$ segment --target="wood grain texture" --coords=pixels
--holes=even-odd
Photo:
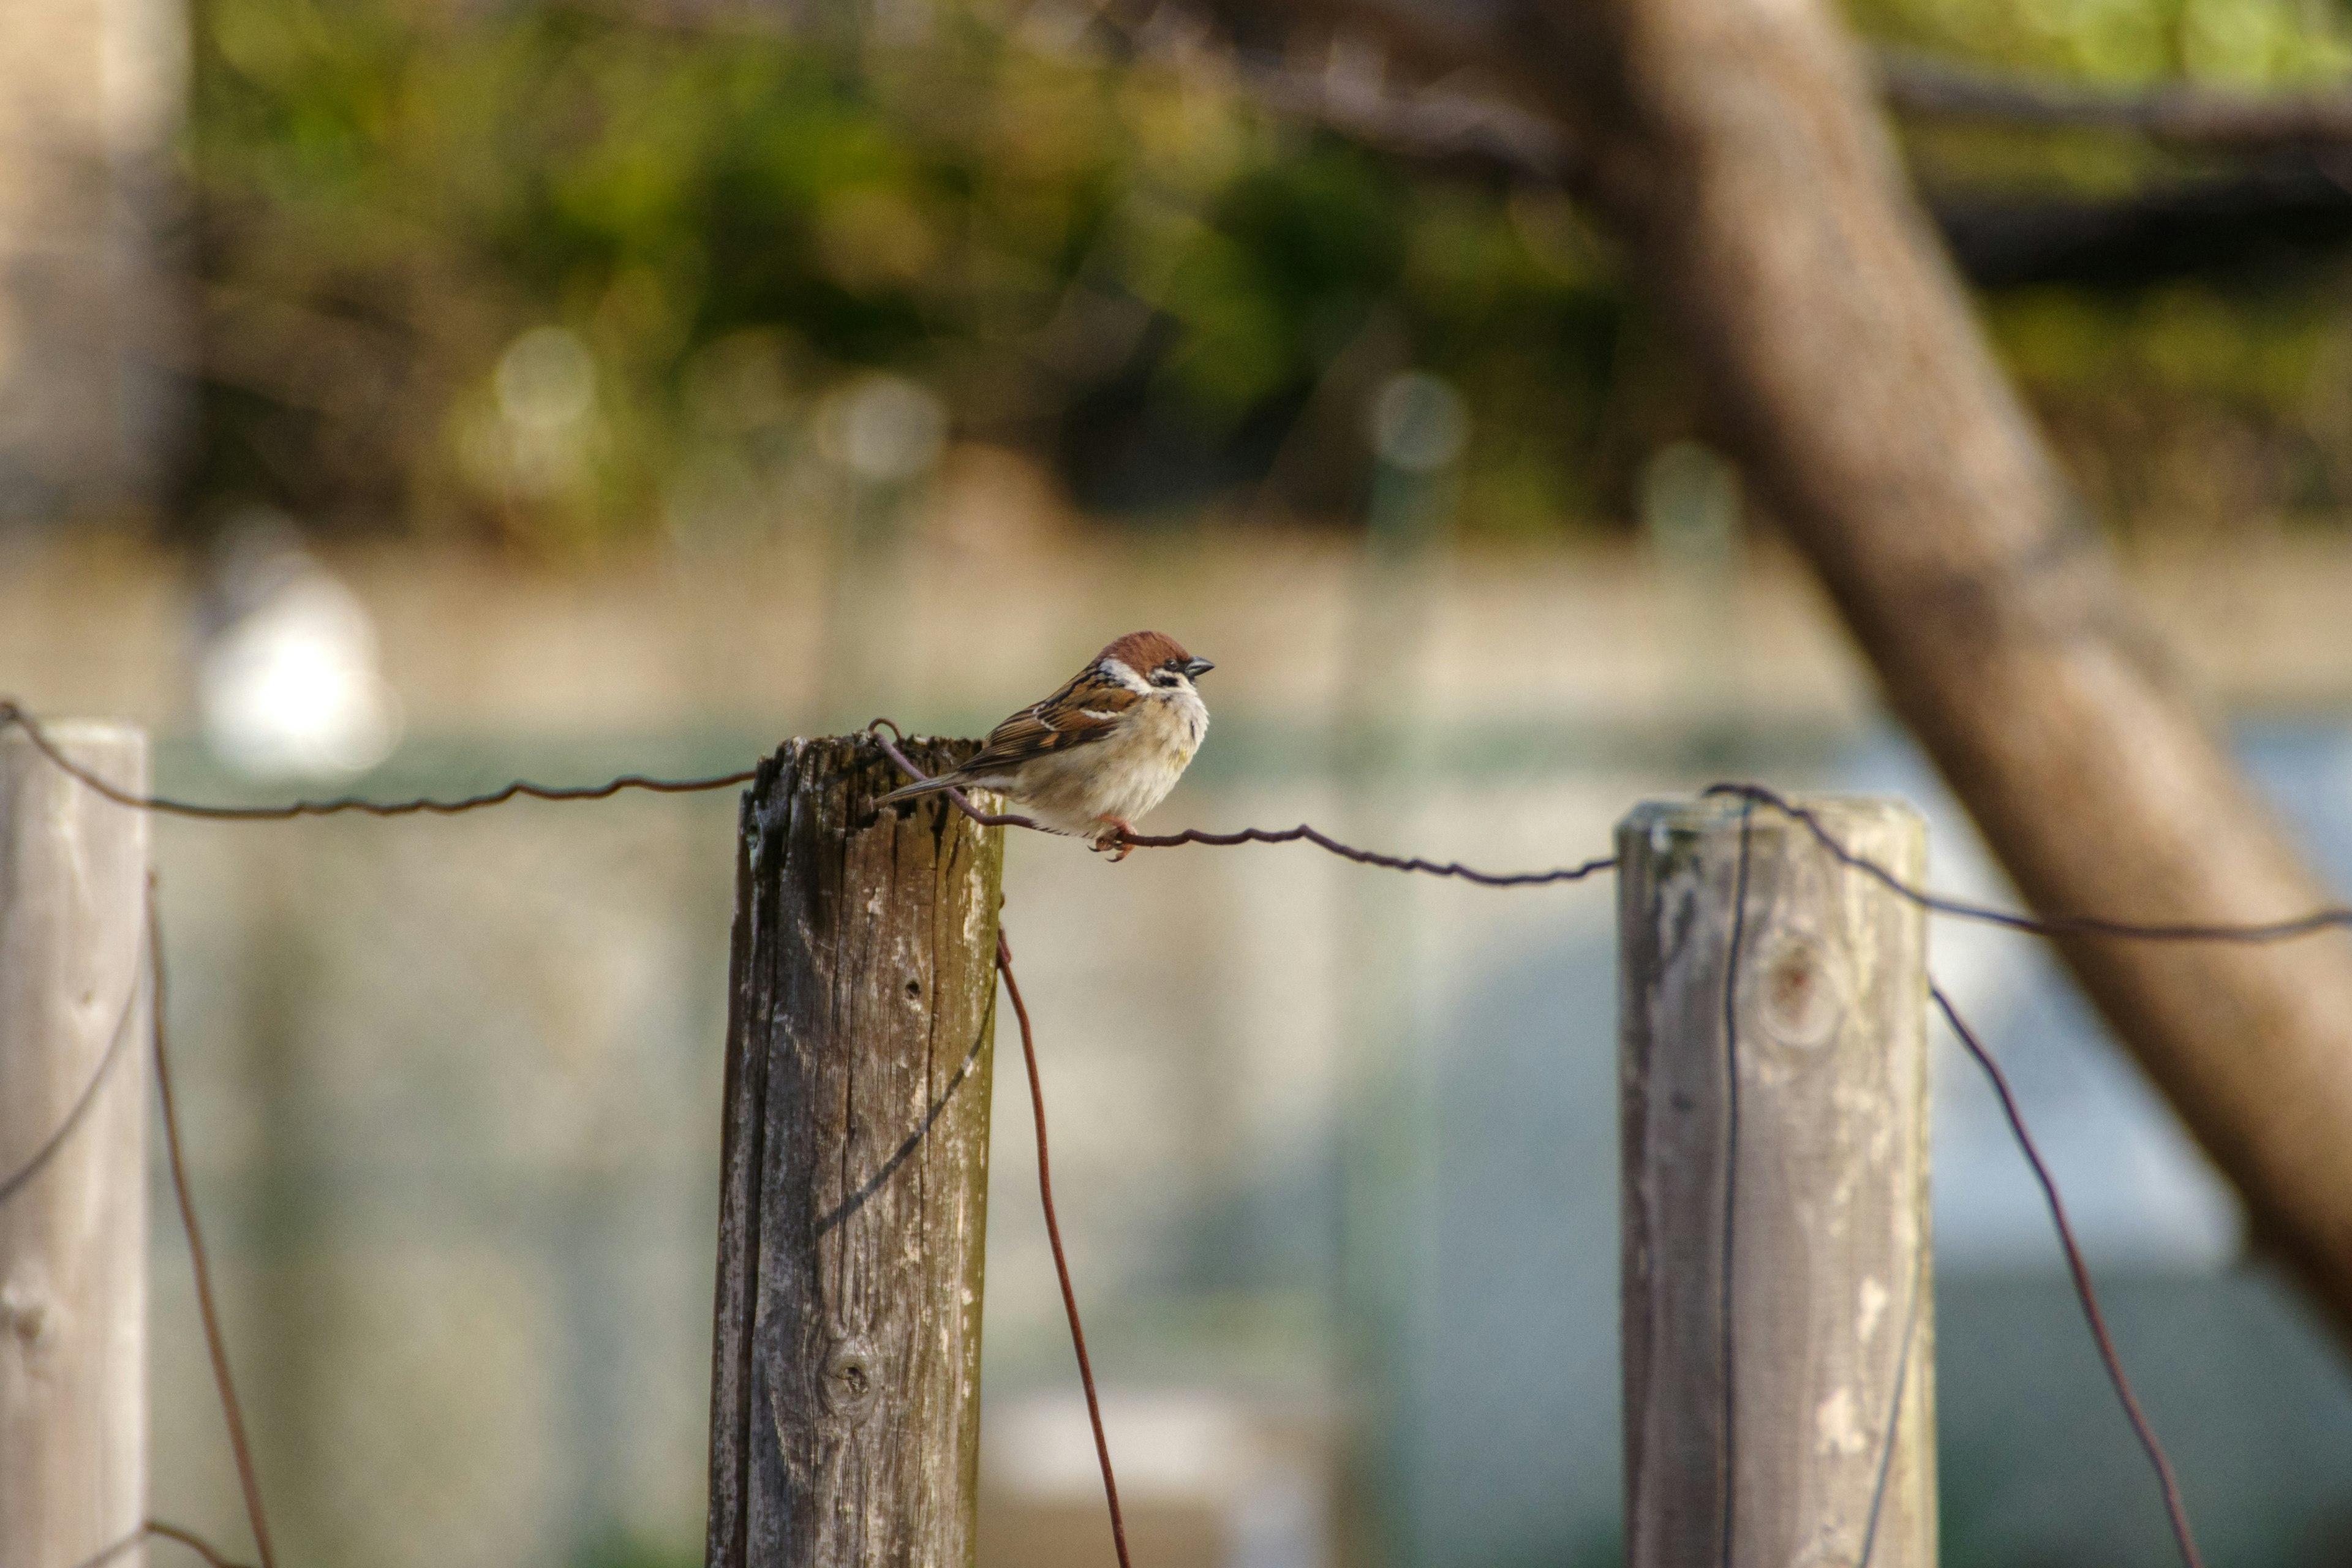
[[[110,804],[42,758],[18,731],[0,734],[0,1183],[19,1173],[55,1141],[53,1154],[0,1203],[0,1568],[66,1568],[136,1532],[145,1514],[147,1476],[145,1049],[150,1033],[144,943],[148,840],[146,817]],[[50,725],[49,733],[76,762],[127,791],[147,787],[145,736],[131,727],[71,722]],[[135,1565],[144,1558],[135,1548],[112,1561]]]
[[[727,1069],[714,1363],[709,1562],[712,1568],[828,1568],[971,1563],[976,1514],[982,1294],[1002,829],[981,829],[935,796],[876,812],[870,803],[903,779],[868,740],[792,741],[765,763],[742,802]],[[905,750],[933,773],[970,755],[971,743],[926,742]]]
[[[1762,809],[1750,820],[1737,984],[1726,994],[1742,852],[1740,802],[1643,805],[1620,825],[1621,1047],[1627,1552],[1629,1568],[1928,1568],[1936,1563],[1932,1274],[1929,1259],[1927,1068],[1923,918],[1916,908],[1834,861],[1801,827]],[[1924,870],[1924,824],[1896,802],[1811,801],[1825,825],[1853,848],[1908,878]]]

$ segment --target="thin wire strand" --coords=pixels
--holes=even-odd
[[[204,1538],[190,1531],[163,1521],[150,1520],[143,1528],[145,1533],[171,1540],[190,1549],[205,1559],[211,1568],[246,1568],[243,1564],[226,1557]]]
[[[1253,843],[1276,844],[1304,841],[1353,862],[1386,868],[1456,879],[1488,887],[1528,886],[1580,880],[1616,867],[1615,857],[1598,858],[1572,867],[1525,873],[1488,873],[1454,862],[1439,863],[1417,857],[1397,857],[1347,845],[1306,824],[1284,830],[1248,828],[1222,835],[1192,828],[1174,835],[1118,834],[1108,842],[1128,848],[1160,848],[1192,845],[1227,847]],[[984,813],[972,805],[962,790],[950,785],[943,793],[970,818],[980,825],[1018,826],[1044,832],[1054,832],[1024,815]],[[906,736],[891,720],[877,719],[868,731],[895,764],[917,782],[928,782],[930,776],[911,763],[899,749],[879,732],[887,727],[902,743]]]
[[[2091,1277],[2053,1179],[2027,1129],[2006,1074],[1963,1021],[1943,990],[1930,982],[1929,994],[1950,1028],[1991,1082],[2014,1138],[2025,1156],[2041,1188],[2064,1255],[2083,1311],[2110,1380],[2132,1427],[2158,1475],[2169,1523],[2187,1568],[2203,1568],[2175,1472],[2133,1390],[2109,1331]]]
[[[134,963],[123,1005],[105,1052],[83,1089],[54,1131],[24,1163],[0,1181],[0,1205],[5,1205],[26,1186],[66,1144],[94,1103],[121,1056],[131,1031],[130,1026],[141,989],[140,969],[144,965]]]
[[[447,800],[421,797],[397,802],[377,802],[352,796],[266,806],[233,806],[188,802],[124,791],[71,760],[47,734],[39,723],[16,702],[0,699],[0,731],[14,724],[23,729],[35,746],[54,764],[105,798],[126,807],[172,816],[214,821],[274,821],[354,813],[384,818],[415,815],[451,816],[504,804],[520,796],[555,802],[602,800],[631,789],[663,794],[698,793],[740,785],[755,778],[756,769],[702,778],[667,780],[630,773],[593,786],[555,787],[518,780],[488,794]]]
[[[169,1068],[165,1016],[165,969],[153,881],[151,876],[147,904],[153,1052],[171,1174],[188,1244],[200,1315],[250,1527],[262,1568],[276,1568],[256,1467],[240,1404],[236,1394],[195,1205],[185,1166],[184,1146]],[[209,1557],[210,1549],[189,1540]]]
[[[1702,792],[1708,796],[1728,796],[1769,805],[1801,825],[1839,861],[1869,876],[1906,900],[1931,911],[2043,936],[2095,935],[2153,941],[2263,942],[2290,939],[2336,927],[2352,928],[2352,906],[2326,906],[2303,915],[2274,921],[2252,923],[2141,923],[2088,915],[2034,916],[1938,895],[1906,882],[1883,866],[1852,851],[1820,822],[1814,813],[1766,787],[1750,784],[1721,783]]]
[[[1456,862],[1437,863],[1420,858],[1401,858],[1351,847],[1332,838],[1306,824],[1284,830],[1248,828],[1227,834],[1214,834],[1194,829],[1166,836],[1124,835],[1118,842],[1136,847],[1169,847],[1185,845],[1232,846],[1251,843],[1276,844],[1303,840],[1353,862],[1380,868],[1461,879],[1482,886],[1497,888],[1541,885],[1580,880],[1617,867],[1615,857],[1597,858],[1574,866],[1522,873],[1486,873]]]
[[[1924,1236],[1914,1235],[1915,1266],[1905,1330],[1898,1350],[1890,1408],[1881,1443],[1881,1452],[1855,1568],[1870,1568],[1895,1453],[1899,1438],[1901,1419],[1906,1393],[1907,1374],[1925,1293],[1929,1247]]]
[[[100,1568],[140,1546],[152,1536],[173,1541],[195,1552],[213,1568],[245,1568],[245,1565],[225,1556],[206,1540],[191,1530],[150,1518],[128,1534],[76,1564],[73,1568]]]
[[[996,962],[1018,1020],[1032,1099],[1037,1146],[1040,1194],[1048,1237],[1070,1328],[1101,1471],[1118,1562],[1121,1568],[1131,1566],[1113,1468],[1096,1386],[1052,1195],[1045,1102],[1031,1020],[1013,973],[1009,944],[1000,923]]]

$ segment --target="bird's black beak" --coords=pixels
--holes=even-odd
[[[1212,661],[1199,658],[1189,658],[1185,668],[1188,676],[1195,678],[1215,668]]]

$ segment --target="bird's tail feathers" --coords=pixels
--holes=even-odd
[[[907,799],[940,792],[961,785],[961,781],[952,776],[942,775],[901,786],[879,797],[875,803],[877,807]]]

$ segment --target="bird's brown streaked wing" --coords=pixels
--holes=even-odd
[[[1045,755],[1101,740],[1112,732],[1140,695],[1122,685],[1104,680],[1090,668],[1047,699],[1006,719],[993,730],[981,750],[958,771],[967,776],[977,777],[1014,767]]]

